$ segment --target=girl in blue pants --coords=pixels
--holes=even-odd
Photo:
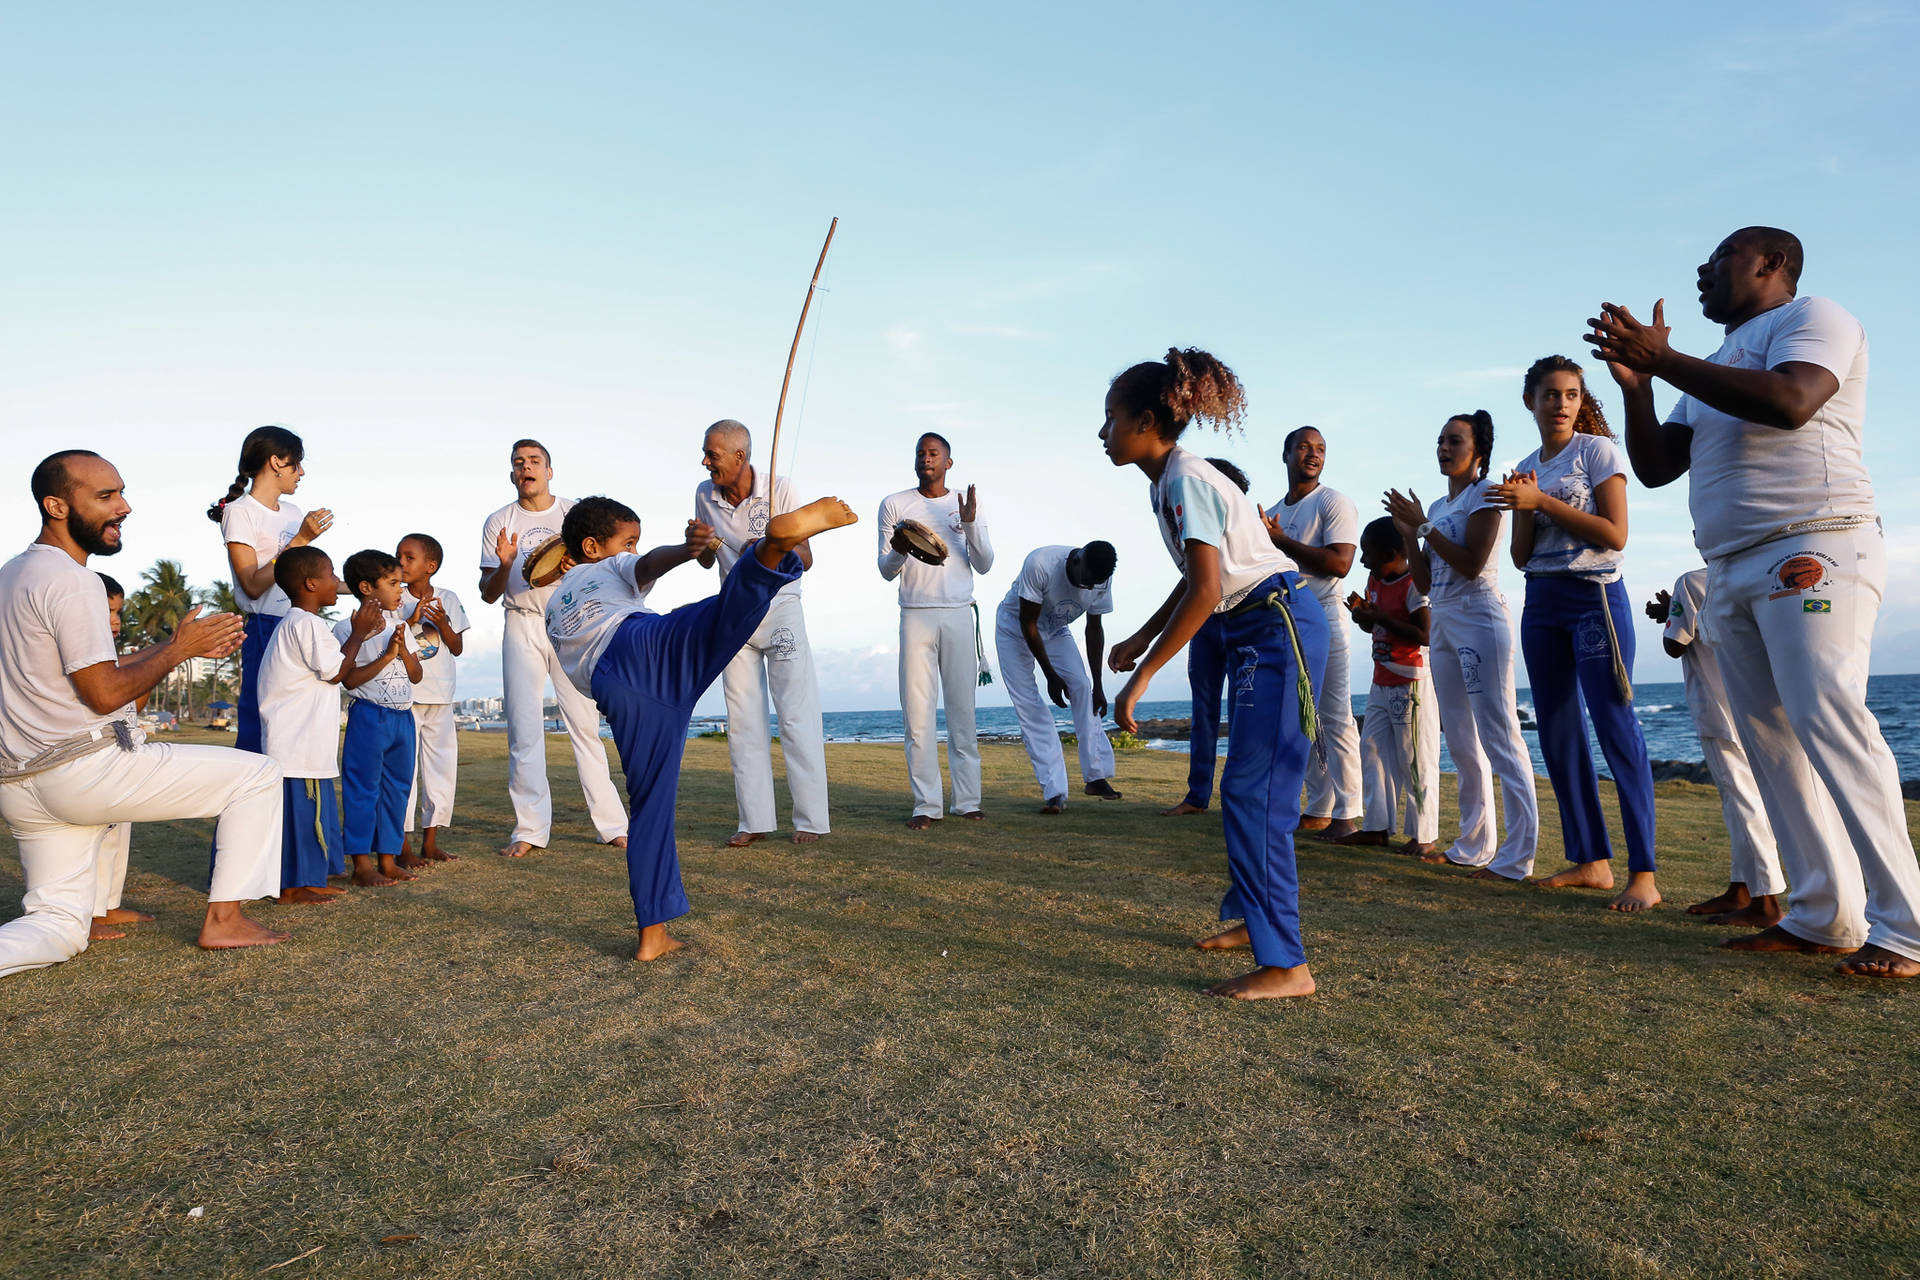
[[[1302,588],[1293,563],[1272,544],[1257,508],[1221,472],[1176,442],[1194,418],[1230,428],[1245,414],[1245,392],[1230,370],[1205,351],[1173,349],[1164,360],[1134,365],[1115,378],[1107,394],[1101,440],[1113,465],[1137,465],[1152,481],[1152,510],[1182,579],[1146,624],[1110,652],[1111,668],[1134,673],[1113,705],[1117,725],[1134,732],[1134,710],[1153,675],[1210,623],[1218,628],[1232,700],[1228,754],[1220,785],[1231,884],[1220,917],[1245,921],[1198,944],[1207,951],[1251,947],[1257,968],[1209,988],[1209,994],[1238,999],[1300,997],[1314,991],[1300,933],[1293,837],[1313,730],[1314,692],[1324,672],[1328,641],[1324,611]]]
[[[1633,713],[1631,680],[1634,649],[1631,612],[1621,570],[1627,534],[1626,458],[1613,439],[1597,402],[1589,397],[1580,366],[1560,355],[1537,360],[1524,377],[1523,400],[1539,427],[1541,446],[1486,495],[1489,505],[1515,512],[1512,557],[1528,578],[1520,631],[1542,748],[1559,809],[1569,868],[1540,882],[1545,887],[1615,888],[1610,846],[1582,713],[1583,703],[1615,782],[1628,846],[1628,884],[1611,902],[1613,910],[1646,911],[1661,901],[1655,878],[1655,813],[1651,773],[1642,731]]]

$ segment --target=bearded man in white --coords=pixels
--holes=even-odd
[[[726,844],[735,848],[761,839],[777,827],[767,700],[770,692],[778,716],[783,757],[793,812],[793,843],[813,843],[830,830],[822,718],[816,677],[796,578],[779,591],[760,626],[725,668],[722,679],[728,714],[728,745],[738,811],[738,829]],[[778,476],[769,495],[767,477],[751,464],[751,432],[737,420],[722,420],[709,427],[703,439],[702,465],[711,477],[695,489],[695,519],[713,530],[716,540],[698,559],[703,568],[717,566],[724,579],[748,545],[764,536],[770,518],[797,509],[789,477]],[[804,568],[812,568],[810,543],[803,541],[794,549]]]
[[[943,816],[936,733],[936,705],[945,701],[953,812],[964,818],[981,819],[981,768],[975,728],[975,694],[984,666],[984,649],[973,593],[973,575],[990,571],[995,557],[985,524],[979,520],[974,485],[963,495],[947,489],[945,479],[954,462],[946,438],[929,432],[917,440],[913,464],[919,485],[884,498],[878,514],[878,568],[884,580],[898,580],[901,612],[899,678],[913,806],[908,828],[922,831]],[[929,564],[909,554],[910,543],[900,524],[917,521],[947,543],[944,562]]]
[[[506,610],[502,649],[503,689],[509,748],[509,794],[515,814],[515,831],[501,855],[516,858],[547,845],[551,837],[552,805],[547,771],[544,696],[550,678],[571,745],[590,817],[601,842],[625,848],[628,816],[611,781],[605,746],[598,734],[599,711],[564,674],[545,628],[544,609],[554,587],[533,588],[525,578],[525,561],[556,536],[573,501],[552,495],[550,455],[540,442],[524,438],[513,445],[510,474],[517,491],[516,501],[489,515],[482,529],[479,590],[484,603],[503,601]]]
[[[40,535],[30,547],[0,568],[0,817],[16,842],[25,883],[24,914],[0,927],[0,976],[63,962],[86,949],[95,905],[96,849],[111,824],[218,816],[208,906],[197,941],[206,950],[261,946],[284,941],[289,935],[260,926],[241,913],[240,902],[279,893],[283,793],[280,767],[267,756],[224,747],[146,743],[132,705],[178,666],[194,658],[221,659],[239,650],[244,625],[239,615],[186,613],[171,638],[123,659],[117,657],[102,580],[85,566],[90,555],[115,555],[122,547],[122,525],[131,510],[117,469],[93,452],[69,449],[42,460],[30,482],[41,517]]]
[[[1301,829],[1333,840],[1357,831],[1364,807],[1359,733],[1353,716],[1347,621],[1340,586],[1352,567],[1361,531],[1356,506],[1347,496],[1320,483],[1326,459],[1325,439],[1317,429],[1307,425],[1290,432],[1283,445],[1290,489],[1284,499],[1266,511],[1265,520],[1271,542],[1299,565],[1304,582],[1319,602],[1328,622],[1329,648],[1325,671],[1314,701],[1320,729],[1316,747],[1308,759]]]
[[[1854,977],[1920,977],[1920,868],[1909,836],[1897,764],[1865,699],[1872,633],[1885,588],[1886,547],[1862,450],[1869,347],[1861,324],[1831,299],[1796,295],[1805,252],[1796,236],[1756,225],[1731,233],[1697,271],[1701,311],[1727,333],[1719,350],[1704,360],[1673,350],[1660,301],[1647,325],[1616,304],[1604,304],[1587,337],[1626,395],[1628,455],[1641,482],[1656,488],[1691,472],[1689,499],[1697,546],[1708,563],[1707,619],[1739,738],[1753,770],[1790,887],[1788,909],[1779,923],[1723,944],[1737,951],[1851,953],[1836,969]],[[1663,421],[1653,406],[1656,377],[1684,393]]]

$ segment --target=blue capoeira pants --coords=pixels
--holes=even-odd
[[[251,613],[244,616],[243,644],[240,651],[241,663],[241,677],[236,714],[236,739],[234,745],[237,749],[257,753],[262,752],[262,732],[258,695],[258,677],[269,639],[283,619],[283,615],[266,615]]]
[[[281,882],[283,890],[297,886],[324,887],[328,875],[345,871],[342,829],[334,779],[283,778],[283,848]]]
[[[803,566],[797,555],[789,551],[776,571],[761,566],[750,545],[723,580],[716,595],[663,614],[637,613],[623,620],[590,677],[592,695],[608,721],[620,756],[629,794],[628,870],[638,925],[643,928],[677,918],[690,909],[682,884],[673,833],[680,765],[695,703],[759,627],[779,590],[799,577]]]
[[[1217,749],[1222,700],[1226,674],[1226,655],[1222,638],[1221,614],[1209,617],[1187,647],[1188,671],[1192,702],[1190,737],[1189,787],[1183,803],[1202,809],[1209,808],[1217,765]]]
[[[1629,594],[1620,580],[1602,586],[1586,579],[1540,575],[1528,577],[1520,630],[1542,751],[1558,805],[1567,860],[1578,863],[1609,859],[1612,853],[1582,711],[1583,704],[1617,787],[1632,872],[1655,870],[1655,805],[1649,760],[1643,734],[1630,703],[1622,697],[1614,678],[1612,644],[1603,607],[1611,614],[1623,666],[1631,678],[1635,649]]]
[[[410,708],[395,709],[359,698],[349,699],[348,721],[343,741],[341,765],[341,800],[345,854],[352,856],[401,853],[405,810],[415,768],[416,728]]]
[[[1300,820],[1302,790],[1312,745],[1303,728],[1299,679],[1301,658],[1311,681],[1308,704],[1323,681],[1329,646],[1326,613],[1295,572],[1266,579],[1236,611],[1217,615],[1232,688],[1227,756],[1219,788],[1231,883],[1220,910],[1221,920],[1244,919],[1256,962],[1262,966],[1292,967],[1306,962],[1299,927],[1298,886],[1293,834]],[[1280,592],[1293,621],[1292,634],[1280,609],[1264,603],[1275,592]]]

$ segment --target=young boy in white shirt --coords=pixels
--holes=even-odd
[[[457,774],[458,751],[454,707],[456,682],[455,659],[462,653],[469,623],[459,598],[450,590],[434,586],[431,579],[445,559],[441,544],[429,534],[411,533],[402,538],[395,550],[405,588],[400,613],[407,623],[423,669],[422,678],[414,688],[412,708],[417,744],[416,768],[405,811],[404,832],[413,831],[417,797],[423,837],[419,855],[413,855],[408,835],[403,835],[399,866],[412,869],[433,861],[450,861],[456,858],[439,847],[436,833],[451,822]]]
[[[1435,864],[1446,860],[1437,850],[1440,724],[1426,656],[1430,611],[1427,599],[1414,582],[1401,539],[1391,519],[1383,516],[1367,525],[1360,535],[1360,559],[1369,572],[1365,598],[1351,594],[1345,602],[1355,624],[1371,634],[1374,673],[1360,739],[1364,808],[1362,828],[1334,842],[1349,845],[1389,845],[1398,818],[1408,839],[1397,851]]]
[[[408,628],[398,613],[404,588],[397,558],[371,548],[354,553],[344,564],[344,580],[361,603],[353,618],[336,624],[334,634],[347,648],[355,669],[343,677],[350,705],[340,768],[344,847],[353,864],[353,883],[378,888],[415,877],[397,864],[406,800],[413,780],[416,739],[411,707],[414,686],[424,675],[419,657],[408,641]]]
[[[328,886],[328,876],[346,871],[345,848],[335,782],[339,776],[340,686],[355,670],[354,654],[377,627],[377,616],[357,611],[344,642],[318,612],[336,603],[341,583],[326,553],[310,545],[284,550],[274,565],[275,582],[291,606],[267,642],[258,680],[263,752],[281,766],[284,791],[280,904],[317,905],[331,902],[345,890]]]
[[[122,896],[130,848],[131,823],[117,822],[103,828],[96,853],[95,906],[88,937],[90,942],[123,938],[125,934],[115,927],[124,924],[152,922],[153,915],[122,906]],[[117,648],[123,631],[124,588],[114,577],[96,572],[106,590],[111,633]],[[143,695],[134,702],[135,714],[144,709],[149,696]]]

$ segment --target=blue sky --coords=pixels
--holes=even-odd
[[[909,485],[912,440],[932,428],[954,439],[957,483],[976,482],[1001,561],[979,592],[997,603],[1032,547],[1105,536],[1121,550],[1114,635],[1131,630],[1172,582],[1137,473],[1110,470],[1094,439],[1107,378],[1173,344],[1206,346],[1236,367],[1252,397],[1245,437],[1189,443],[1240,460],[1267,503],[1282,495],[1281,436],[1308,421],[1329,437],[1328,480],[1371,514],[1390,483],[1436,493],[1430,443],[1449,412],[1490,408],[1505,462],[1537,443],[1519,403],[1519,370],[1542,353],[1581,354],[1582,321],[1603,298],[1644,310],[1664,294],[1678,346],[1704,355],[1719,339],[1693,306],[1693,268],[1727,230],[1755,221],[1794,228],[1809,246],[1804,290],[1834,296],[1865,322],[1874,353],[1867,446],[1893,553],[1874,669],[1920,671],[1920,523],[1911,504],[1920,458],[1903,440],[1916,394],[1912,254],[1920,16],[1893,6],[1201,6],[355,6],[263,13],[263,6],[42,6],[0,9],[0,91],[8,197],[0,203],[0,420],[13,444],[19,499],[0,510],[0,544],[31,539],[25,472],[53,447],[93,447],[120,463],[137,509],[116,572],[174,555],[203,583],[225,574],[220,540],[201,512],[224,488],[246,429],[280,421],[306,437],[309,474],[297,501],[334,508],[337,556],[422,527],[450,547],[444,582],[467,595],[477,625],[460,675],[465,693],[497,692],[499,613],[474,599],[480,521],[508,499],[507,445],[531,434],[553,447],[559,492],[620,495],[666,541],[690,512],[701,428],[732,415],[767,437],[793,322],[828,218],[843,219],[789,409],[781,461],[808,493],[839,492],[869,523],[823,542],[806,592],[830,710],[895,705],[893,590],[874,572],[871,518],[884,494]],[[1633,488],[1627,581],[1642,598],[1694,563],[1683,488]],[[714,580],[691,566],[667,578],[655,599],[670,605],[708,593]],[[1643,625],[1641,679],[1678,678]],[[1153,694],[1185,697],[1177,663]]]

